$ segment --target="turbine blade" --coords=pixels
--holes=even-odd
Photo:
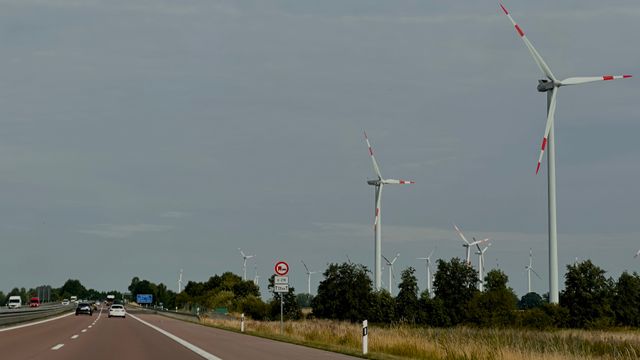
[[[512,23],[516,30],[518,34],[524,42],[535,61],[538,66],[545,76],[551,80],[557,82],[555,77],[548,66],[540,55],[526,36],[524,32],[521,28],[515,21],[502,3],[499,4],[505,14],[509,19]]]
[[[573,77],[565,79],[560,82],[562,86],[575,85],[593,82],[613,80],[631,78],[633,75],[602,75],[604,76],[588,77]]]
[[[454,224],[454,228],[455,230],[462,239],[468,246],[469,244],[469,243],[462,232],[457,226],[458,225]]]
[[[309,270],[306,264],[301,260],[301,261],[305,268],[307,272],[308,274],[309,272]]]
[[[538,273],[532,268],[531,267],[529,268],[541,281],[542,279]]]
[[[435,249],[431,251],[429,255],[428,255],[426,259],[429,259],[433,254],[435,250]]]
[[[370,143],[367,135],[365,131],[364,136],[367,144],[370,156],[372,160],[373,165],[376,176],[380,179],[382,179],[382,176],[377,162],[374,155],[373,150]]]
[[[550,104],[548,112],[548,116],[545,128],[545,131],[541,146],[539,157],[536,169],[536,174],[538,174],[544,153],[547,143],[549,133],[553,125],[555,112],[556,108],[558,88],[554,87],[551,91],[552,91],[552,95]]]
[[[386,179],[384,179],[383,182],[385,184],[415,184],[415,182],[414,181],[406,180]]]
[[[382,256],[389,266],[393,265],[392,264],[383,254]]]
[[[374,231],[377,231],[378,229],[379,220],[381,203],[382,183],[377,189],[377,197],[375,213],[374,224]]]

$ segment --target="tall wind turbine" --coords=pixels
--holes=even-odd
[[[479,291],[482,292],[484,291],[484,265],[485,263],[484,258],[484,254],[488,249],[491,245],[490,243],[483,249],[478,245],[480,244],[476,244],[477,250],[476,254],[479,256],[478,262],[479,282]]]
[[[310,271],[306,264],[301,260],[301,261],[305,268],[308,279],[308,293],[310,296],[311,292],[311,287],[310,283],[311,275],[317,273],[316,271]]]
[[[396,277],[393,271],[393,265],[399,256],[401,254],[399,253],[398,252],[391,262],[390,260],[383,256],[383,257],[386,262],[389,269],[389,281],[388,286],[389,292],[392,296],[392,277]]]
[[[547,79],[538,80],[537,91],[547,93],[547,119],[536,170],[536,174],[538,173],[545,150],[548,145],[548,201],[549,243],[549,302],[555,304],[559,303],[558,276],[557,237],[556,206],[555,152],[554,135],[554,118],[559,88],[563,86],[583,84],[591,82],[630,78],[632,75],[610,75],[586,77],[572,77],[559,81],[551,71],[549,67],[525,35],[524,31],[515,21],[501,2],[500,6],[513,25],[516,31],[525,44],[539,68]]]
[[[533,272],[538,278],[542,280],[542,279],[537,272],[533,269],[532,262],[532,249],[530,249],[529,258],[529,265],[524,268],[527,270],[528,280],[528,293],[530,293],[532,292],[531,283],[531,273]]]
[[[247,255],[240,249],[242,248],[238,248],[239,251],[243,258],[243,280],[246,281],[246,264],[248,259],[255,257],[255,255]]]
[[[462,240],[464,241],[463,245],[466,249],[466,260],[465,260],[468,266],[471,266],[470,254],[471,248],[472,246],[480,244],[489,241],[488,237],[482,240],[476,240],[474,236],[473,241],[472,243],[468,242],[462,231],[454,224],[454,228],[457,233]]]
[[[375,249],[374,253],[375,261],[374,271],[375,275],[375,286],[376,290],[381,290],[382,274],[381,233],[381,195],[384,184],[412,184],[416,183],[412,181],[389,179],[384,179],[381,174],[380,169],[375,158],[372,148],[366,133],[365,131],[364,135],[372,161],[375,174],[378,179],[366,181],[368,184],[375,187],[375,210],[374,229]]]
[[[426,284],[427,294],[430,299],[431,295],[431,284],[430,263],[430,258],[433,254],[435,250],[435,249],[430,252],[428,256],[426,257],[417,258],[417,260],[425,260],[426,274]]]
[[[179,294],[182,290],[182,283],[183,269],[180,269],[179,274],[177,275],[179,275],[177,283],[178,285],[178,290],[177,294]]]
[[[256,286],[260,285],[259,284],[259,280],[260,276],[259,276],[257,267],[257,263],[255,263],[254,266],[254,273],[255,273],[254,277],[254,281],[253,281]]]

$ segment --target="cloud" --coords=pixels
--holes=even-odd
[[[116,239],[129,238],[136,234],[152,232],[164,232],[173,229],[173,226],[168,225],[146,224],[132,224],[124,225],[102,224],[97,224],[95,229],[86,229],[78,230],[79,233],[94,235],[105,238]]]
[[[186,212],[176,211],[169,211],[162,214],[161,213],[161,217],[166,218],[173,218],[177,219],[184,218],[190,216],[190,214]]]

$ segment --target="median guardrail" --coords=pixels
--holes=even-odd
[[[63,313],[68,312],[74,309],[75,305],[63,305],[54,305],[35,308],[13,309],[0,312],[0,326],[5,326],[30,321],[45,318]]]

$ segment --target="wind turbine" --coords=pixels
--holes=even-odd
[[[257,287],[259,284],[259,280],[260,276],[259,276],[257,267],[257,263],[255,263],[254,266],[254,274],[255,272],[254,279],[254,283]]]
[[[638,250],[634,256],[634,258],[638,258],[636,257],[640,256],[640,250]]]
[[[532,292],[531,287],[531,272],[533,272],[538,278],[542,280],[542,279],[538,273],[533,269],[532,264],[532,249],[530,249],[529,258],[529,265],[524,268],[527,270],[528,280],[528,293],[530,293]]]
[[[559,88],[563,86],[582,84],[592,82],[631,78],[631,75],[609,75],[590,77],[570,77],[559,82],[543,59],[527,38],[524,32],[511,16],[504,5],[500,2],[500,6],[513,25],[516,31],[525,44],[539,68],[547,79],[538,80],[538,92],[547,92],[547,119],[536,170],[536,174],[538,173],[545,150],[548,145],[548,215],[549,229],[549,302],[555,304],[559,303],[558,280],[557,234],[556,207],[555,153],[554,134],[554,118]]]
[[[179,274],[177,275],[179,275],[177,283],[178,285],[178,295],[182,290],[182,283],[183,269],[180,269]]]
[[[310,271],[306,264],[301,260],[301,261],[304,266],[306,270],[306,272],[308,279],[308,293],[310,296],[311,292],[310,291],[311,287],[310,283],[311,275],[317,273],[316,271]]]
[[[487,242],[490,239],[486,238],[482,240],[476,240],[474,236],[473,238],[473,242],[469,243],[461,230],[454,223],[454,228],[457,233],[464,242],[462,246],[466,248],[466,262],[468,266],[471,266],[470,253],[470,249],[472,246]]]
[[[374,229],[375,251],[374,250],[375,264],[374,268],[375,276],[375,289],[380,291],[382,279],[382,273],[381,268],[382,264],[381,245],[381,195],[384,184],[412,184],[416,183],[412,181],[389,179],[384,179],[381,174],[380,169],[378,165],[368,138],[366,132],[363,133],[367,144],[370,156],[372,160],[374,171],[377,179],[367,181],[368,185],[375,186],[375,210]]]
[[[417,258],[417,260],[425,260],[426,274],[426,286],[427,292],[429,299],[431,296],[431,284],[430,263],[430,258],[433,254],[435,250],[435,249],[431,251],[427,257]]]
[[[484,291],[484,259],[484,254],[488,249],[491,245],[490,243],[483,249],[478,245],[480,244],[476,244],[477,250],[476,254],[479,255],[479,263],[478,267],[479,275],[479,291],[482,292]]]
[[[255,255],[245,255],[245,253],[240,249],[242,248],[238,248],[239,251],[243,258],[243,280],[246,281],[246,264],[248,259],[255,257]]]
[[[389,269],[389,281],[388,286],[389,292],[392,296],[392,276],[395,277],[395,275],[393,271],[393,265],[401,253],[397,253],[395,257],[391,261],[385,257],[383,255],[384,260],[385,260]]]

